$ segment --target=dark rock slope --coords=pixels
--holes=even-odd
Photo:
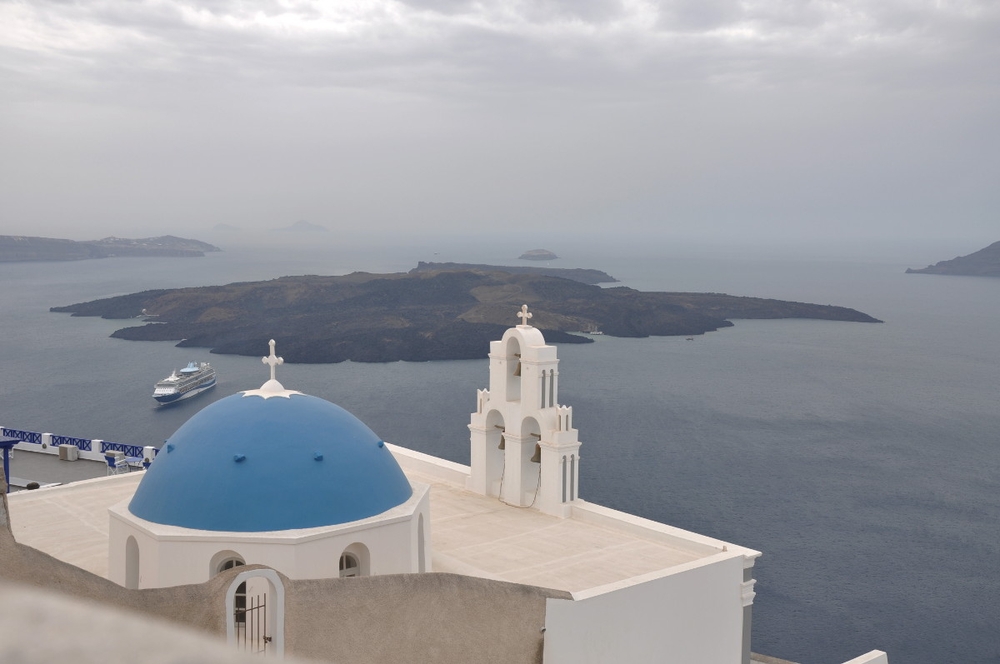
[[[919,269],[908,268],[905,273],[915,273],[972,276],[985,276],[1000,277],[1000,240],[974,253],[948,260],[942,261],[928,267]]]
[[[489,341],[500,338],[505,328],[519,322],[515,315],[523,303],[527,303],[534,315],[530,322],[544,331],[548,342],[585,343],[591,339],[569,333],[599,330],[608,335],[637,338],[652,335],[694,335],[732,325],[729,318],[801,318],[869,322],[880,322],[853,309],[718,294],[648,293],[622,287],[608,289],[556,277],[488,271],[461,270],[384,274],[355,273],[338,277],[304,276],[210,287],[149,291],[56,308],[51,311],[116,319],[134,318],[146,312],[147,324],[120,329],[111,335],[121,339],[179,341],[180,346],[209,347],[216,353],[258,356],[270,337],[277,340],[287,362],[326,363],[347,360],[374,362],[483,358],[487,353]]]

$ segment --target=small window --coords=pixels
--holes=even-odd
[[[350,553],[345,553],[340,557],[339,566],[339,575],[341,578],[354,577],[360,576],[360,567],[359,562],[356,556]]]
[[[234,558],[230,558],[222,562],[217,569],[217,574],[227,570],[232,569],[235,567],[244,566],[245,562],[242,560]]]

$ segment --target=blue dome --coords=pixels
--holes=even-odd
[[[377,515],[408,500],[413,493],[408,480],[389,451],[375,433],[349,412],[323,399],[293,392],[290,396],[264,398],[254,394],[229,396],[203,409],[178,429],[161,450],[146,473],[129,504],[129,511],[137,517],[157,523],[211,531],[261,532],[341,524]]]

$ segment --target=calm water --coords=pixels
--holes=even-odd
[[[1000,662],[1000,373],[1000,280],[906,275],[902,271],[963,252],[946,249],[882,258],[873,250],[841,257],[833,250],[794,260],[775,252],[755,259],[725,249],[550,246],[563,256],[562,266],[600,267],[636,288],[724,292],[852,306],[887,321],[881,325],[804,321],[746,321],[688,342],[682,338],[602,339],[585,346],[560,346],[561,402],[573,407],[583,446],[581,494],[587,499],[759,549],[754,627],[754,650],[802,662],[839,663],[873,648],[886,649],[894,663]],[[297,274],[408,270],[420,259],[504,263],[527,247],[499,242],[485,246],[312,246],[263,249],[233,247],[202,259],[120,259],[62,264],[0,265],[0,355],[5,379],[0,386],[0,425],[141,444],[159,444],[190,416],[213,400],[263,383],[267,376],[260,359],[220,356],[160,343],[123,342],[107,337],[123,323],[48,313],[48,307],[151,288],[216,284]],[[284,365],[278,375],[286,386],[321,396],[348,408],[390,442],[468,463],[468,419],[477,389],[488,385],[486,360],[427,363]],[[213,392],[173,408],[156,410],[149,396],[153,382],[192,359],[212,359],[222,378]]]

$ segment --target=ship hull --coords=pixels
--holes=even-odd
[[[166,405],[190,398],[210,389],[216,385],[216,381],[212,379],[212,382],[192,389],[185,392],[181,392],[165,395],[158,395],[153,397],[155,401],[162,405]]]
[[[204,363],[200,370],[196,370],[193,363],[183,370],[182,369],[180,378],[176,372],[166,379],[157,384],[152,397],[159,405],[166,405],[178,402],[195,396],[214,387],[216,383],[216,376],[214,370]]]

